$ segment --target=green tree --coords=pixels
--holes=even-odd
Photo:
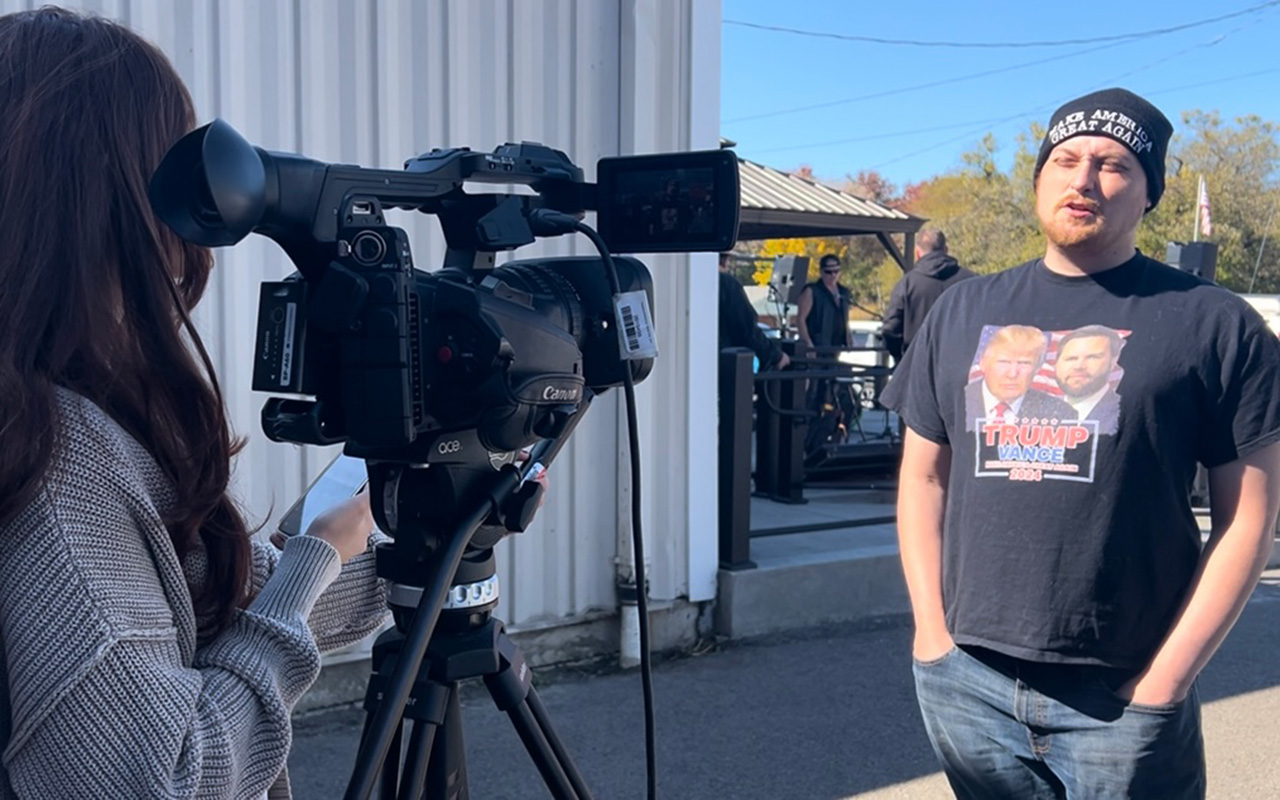
[[[1251,281],[1257,293],[1280,293],[1280,228],[1275,212],[1280,203],[1280,142],[1277,125],[1249,115],[1226,125],[1216,112],[1196,111],[1184,113],[1182,131],[1171,143],[1167,164],[1166,189],[1158,207],[1144,219],[1136,238],[1139,249],[1155,258],[1165,259],[1168,243],[1192,240],[1199,179],[1203,174],[1211,201],[1212,235],[1208,238],[1219,245],[1216,280],[1235,291],[1248,291]],[[975,148],[963,154],[957,169],[904,190],[903,206],[946,232],[953,256],[978,273],[1005,269],[1042,254],[1044,246],[1034,207],[1034,164],[1044,129],[1035,125],[1018,137],[1011,170],[1004,172],[997,165],[1001,148],[989,133]]]
[[[1172,144],[1167,166],[1166,189],[1158,207],[1147,216],[1139,233],[1138,247],[1154,257],[1163,258],[1169,242],[1188,242],[1194,238],[1199,179],[1203,175],[1210,200],[1212,231],[1207,239],[1218,244],[1216,281],[1236,291],[1248,291],[1252,281],[1256,292],[1273,293],[1280,291],[1280,248],[1276,247],[1275,209],[1280,201],[1280,142],[1277,125],[1254,116],[1240,117],[1228,126],[1217,113],[1194,110],[1182,115],[1184,132]],[[1268,243],[1263,251],[1264,236]]]
[[[994,136],[988,133],[975,148],[961,155],[961,166],[946,174],[909,188],[905,200],[906,211],[929,219],[928,226],[940,228],[947,235],[949,250],[962,264],[979,273],[999,271],[1034,257],[1043,247],[1034,213],[1033,176],[1036,146],[1043,134],[1043,128],[1034,127],[1017,137],[1012,169],[1007,174],[997,167],[1000,148]]]

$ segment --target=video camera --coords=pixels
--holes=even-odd
[[[738,226],[737,158],[726,150],[600,159],[597,184],[583,183],[581,170],[562,152],[536,143],[504,144],[488,154],[461,148],[432,151],[406,161],[404,172],[328,164],[252,146],[224,121],[217,120],[184,136],[169,152],[152,178],[150,193],[157,215],[185,240],[205,246],[232,245],[254,231],[278,242],[298,268],[297,275],[261,285],[253,390],[316,397],[312,400],[272,398],[263,410],[263,429],[272,440],[323,445],[346,441],[349,455],[422,462],[442,433],[474,430],[479,444],[491,452],[511,451],[558,434],[588,389],[597,394],[622,382],[625,368],[638,383],[652,370],[652,353],[643,353],[638,335],[652,304],[652,280],[643,263],[632,258],[616,259],[622,297],[614,298],[599,258],[549,258],[512,262],[494,270],[494,253],[530,244],[538,237],[570,233],[585,210],[597,210],[599,234],[612,252],[715,251],[733,246]],[[448,248],[443,268],[432,274],[415,269],[407,235],[384,220],[386,208],[419,210],[439,217]],[[464,182],[528,184],[537,195],[467,194]]]
[[[263,408],[263,429],[272,440],[324,445],[344,442],[344,454],[366,461],[373,516],[392,540],[377,545],[376,573],[390,583],[389,601],[396,624],[376,641],[366,707],[370,714],[347,797],[368,797],[378,776],[399,780],[384,760],[401,758],[397,743],[406,718],[413,722],[401,796],[441,795],[465,784],[458,682],[482,675],[500,707],[507,709],[556,797],[590,797],[536,697],[524,659],[491,613],[498,600],[493,548],[506,532],[523,530],[537,509],[541,487],[513,465],[519,448],[541,442],[530,460],[549,465],[595,394],[625,385],[634,483],[638,477],[633,386],[652,370],[652,280],[644,263],[616,252],[720,251],[736,242],[739,202],[737,158],[727,150],[600,159],[593,185],[563,152],[535,143],[505,144],[486,154],[463,148],[432,151],[408,160],[403,172],[324,163],[255,147],[218,119],[188,134],[171,148],[151,179],[150,198],[157,216],[185,240],[208,247],[235,244],[253,231],[277,241],[299,270],[293,276],[261,285],[253,389],[315,399],[272,397]],[[447,244],[444,266],[433,274],[415,269],[406,232],[386,223],[386,209],[416,210],[438,216]],[[494,253],[577,230],[592,239],[601,257],[529,259],[495,267]],[[528,184],[535,194],[468,194],[467,183]],[[636,582],[644,586],[638,518],[635,522]],[[596,210],[598,232],[580,222],[586,210]]]

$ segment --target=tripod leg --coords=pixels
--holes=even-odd
[[[391,762],[391,754],[399,755],[400,751],[402,738],[402,722],[395,732],[389,752],[388,761],[384,763],[380,776],[380,785],[377,790],[377,797],[381,800],[395,800],[397,791],[398,773],[398,759]],[[367,715],[365,721],[361,739],[361,747],[369,733],[373,719],[373,715]]]
[[[404,719],[411,721],[412,731],[403,769],[400,776],[401,784],[398,800],[418,800],[424,796],[424,789],[435,750],[437,730],[447,724],[451,698],[456,691],[456,684],[444,684],[428,679],[421,679],[411,694],[412,703],[406,710]],[[445,727],[445,734],[441,739],[447,739],[449,732]],[[441,742],[441,747],[448,747],[448,742]],[[461,748],[460,741],[455,747]]]
[[[399,758],[402,751],[403,733],[403,722],[401,722],[392,740],[387,760],[384,764],[382,773],[381,788],[383,800],[392,800],[396,797],[399,778]]]
[[[430,754],[436,726],[415,721],[411,734],[402,777],[403,781],[398,800],[418,800],[423,794]]]
[[[517,647],[500,628],[497,634],[497,644],[500,666],[497,672],[485,676],[485,683],[497,707],[508,714],[517,732],[547,785],[557,800],[585,800],[591,796],[585,789],[584,782],[549,724],[545,711],[533,690],[530,670]]]
[[[530,686],[525,700],[537,725],[544,735],[556,758],[562,766],[574,790],[581,800],[590,800],[591,794],[575,764],[552,726],[545,707],[533,686]]]
[[[526,703],[521,703],[515,707],[506,710],[517,732],[548,787],[556,800],[581,800],[538,723],[537,719]]]
[[[439,736],[435,738],[434,745],[431,749],[429,767],[427,773],[427,798],[434,800],[469,800],[469,794],[465,757],[461,711],[457,683],[450,685],[447,705]]]

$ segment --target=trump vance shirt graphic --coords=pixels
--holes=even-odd
[[[975,445],[975,476],[1021,481],[1064,480],[1093,482],[1099,437],[1116,435],[1120,422],[1120,384],[1124,376],[1119,361],[1128,332],[1097,324],[1048,332],[1031,325],[984,325],[965,388],[966,430],[973,433]]]

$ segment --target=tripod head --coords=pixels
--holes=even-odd
[[[447,614],[446,630],[486,621],[499,600],[493,548],[507,533],[521,531],[529,524],[541,498],[542,486],[530,478],[538,465],[549,466],[588,409],[594,395],[588,392],[577,409],[566,417],[558,436],[536,443],[524,465],[516,466],[516,452],[490,452],[473,431],[442,433],[425,452],[425,461],[369,459],[370,495],[376,521],[395,540],[377,546],[377,573],[390,583],[389,599],[399,636],[395,673],[378,687],[377,708],[362,742],[346,797],[367,797],[386,759],[438,622]]]

